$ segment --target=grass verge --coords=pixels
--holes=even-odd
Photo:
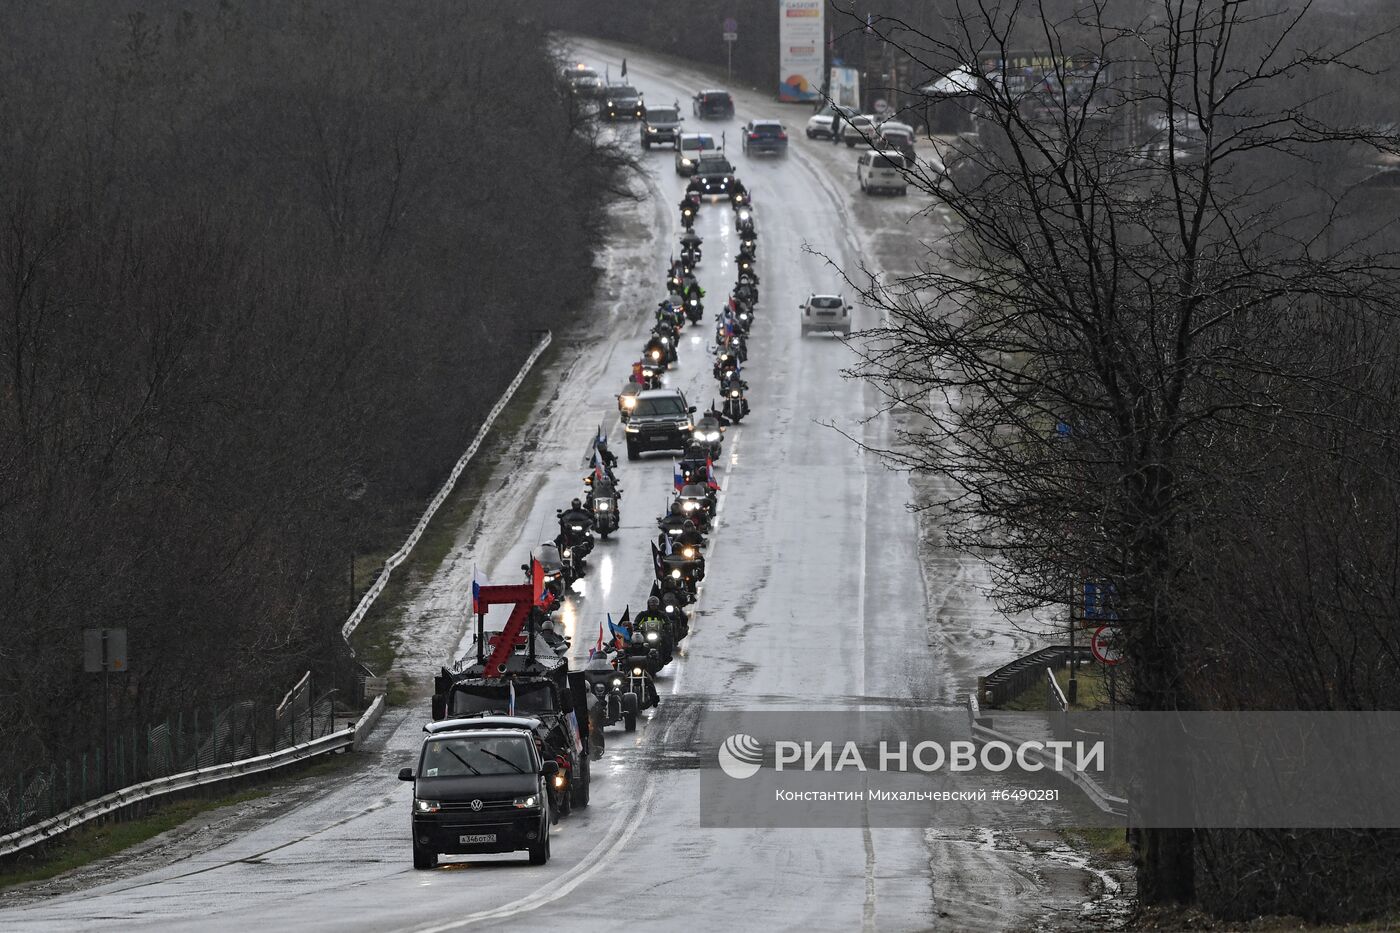
[[[545,385],[545,374],[556,360],[560,342],[555,342],[543,353],[494,424],[487,439],[427,528],[407,560],[395,571],[383,593],[350,638],[357,657],[372,670],[379,673],[391,672],[399,651],[401,626],[407,607],[418,587],[434,576],[450,552],[462,527],[470,520],[473,511],[487,491],[487,483],[504,456],[516,449],[515,439],[526,428],[528,416],[537,403]],[[391,706],[408,702],[408,688],[396,679],[391,679],[387,701]]]
[[[1071,705],[1071,710],[1084,711],[1106,710],[1110,708],[1108,691],[1109,681],[1102,666],[1093,662],[1081,662],[1076,673],[1078,688],[1077,702]],[[1044,711],[1050,708],[1046,683],[1040,680],[999,708],[1014,711]],[[1068,695],[1069,667],[1058,667],[1054,672],[1061,690]]]

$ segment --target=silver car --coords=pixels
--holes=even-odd
[[[846,303],[842,295],[820,295],[812,294],[799,308],[802,313],[801,322],[801,336],[806,337],[810,332],[818,331],[847,334],[851,333],[851,316],[852,306]]]

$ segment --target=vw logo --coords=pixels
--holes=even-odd
[[[474,811],[480,811],[483,806],[483,801],[479,799],[473,799],[470,803],[470,808]]]

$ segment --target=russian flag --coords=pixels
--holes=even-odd
[[[721,488],[714,478],[714,472],[712,459],[707,456],[706,464],[707,486],[713,490],[719,490]]]
[[[481,614],[486,611],[486,607],[481,604],[481,591],[482,587],[488,585],[486,577],[474,563],[473,571],[472,588],[472,610],[473,614]]]
[[[680,468],[679,463],[675,463],[673,471],[673,488],[678,491],[685,485],[685,480],[684,475]]]

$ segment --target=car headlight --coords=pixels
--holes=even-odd
[[[639,677],[643,676],[643,669],[640,667],[634,667],[632,671],[632,676]]]
[[[440,804],[437,800],[415,799],[415,812],[422,813],[430,813],[439,812],[440,808]]]
[[[694,559],[695,555],[695,551],[693,547],[688,547],[683,550],[683,556],[687,559]]]
[[[698,503],[694,501],[687,501],[683,503],[683,510],[688,512],[693,511],[698,508]]]
[[[605,512],[609,511],[610,507],[609,503],[604,501],[600,501],[595,503],[595,507],[597,511]]]
[[[621,678],[614,678],[612,682],[613,686],[618,687],[622,686],[622,682]]]
[[[553,784],[556,789],[563,789],[566,785],[567,779],[563,773],[555,773],[553,780]]]
[[[528,796],[515,798],[513,802],[515,808],[524,809],[539,807],[539,799],[537,795],[530,795]]]
[[[634,426],[629,423],[624,429],[626,434],[640,433],[640,427]]]
[[[649,642],[654,642],[658,640],[658,635],[654,632],[650,632],[646,634],[646,640]]]
[[[674,569],[670,572],[673,579],[680,579],[682,575],[680,569]]]
[[[688,158],[681,158],[681,165],[684,167],[688,167],[692,164],[692,160]]]
[[[631,409],[636,407],[636,400],[635,396],[627,396],[622,399],[622,404],[624,408]]]

